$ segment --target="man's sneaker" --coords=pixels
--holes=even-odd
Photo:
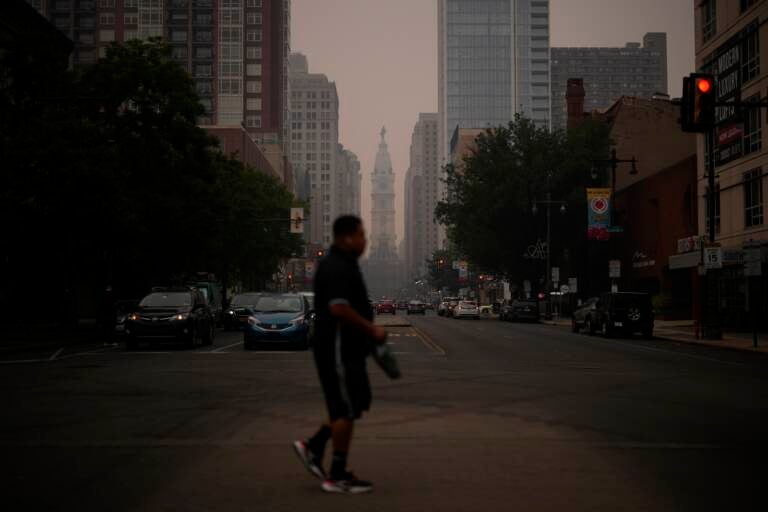
[[[322,485],[322,490],[329,493],[356,494],[360,494],[372,492],[373,488],[373,483],[357,479],[351,472],[347,472],[340,477],[332,477],[325,479]]]
[[[322,467],[321,458],[315,455],[309,448],[307,442],[298,440],[293,443],[294,451],[302,462],[307,470],[314,476],[320,479],[325,479],[326,475]]]

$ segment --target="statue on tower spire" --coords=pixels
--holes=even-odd
[[[382,143],[384,140],[386,135],[386,131],[387,131],[385,126],[382,126],[381,135]]]

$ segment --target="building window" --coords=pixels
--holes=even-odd
[[[171,32],[171,40],[175,42],[186,42],[187,40],[187,32],[182,30],[175,30]]]
[[[262,40],[262,31],[260,30],[249,30],[246,32],[247,36],[246,40],[249,42],[261,42]]]
[[[262,92],[262,85],[261,81],[255,80],[249,80],[246,84],[246,92],[250,94],[257,94]]]
[[[137,25],[138,23],[138,15],[135,13],[128,13],[124,14],[124,24],[127,25]]]
[[[261,25],[262,23],[262,17],[261,13],[247,13],[246,19],[248,25]]]
[[[721,195],[720,186],[721,185],[717,184],[715,190],[715,195],[714,199],[715,203],[714,209],[715,211],[714,215],[715,219],[715,230],[716,234],[720,234],[721,222]],[[705,225],[706,233],[710,232],[709,231],[709,202],[708,195],[705,195],[704,199],[705,219]]]
[[[211,75],[211,65],[205,65],[199,64],[195,66],[195,76],[206,77],[210,77]]]
[[[259,8],[263,5],[262,4],[261,0],[247,0],[247,7],[250,8]]]
[[[261,59],[262,57],[262,48],[260,47],[252,47],[252,46],[246,48],[246,58],[252,60],[257,59]]]
[[[172,50],[172,56],[174,59],[181,60],[185,60],[187,57],[187,47],[183,46],[184,47],[173,47]]]
[[[258,64],[250,63],[246,65],[246,72],[247,76],[261,76],[261,64]]]
[[[756,27],[751,34],[747,35],[742,43],[742,53],[741,58],[742,64],[741,68],[742,76],[742,83],[745,83],[755,78],[759,75],[760,69],[759,32]]]
[[[247,115],[246,118],[246,125],[247,127],[256,128],[261,128],[261,116],[255,115]]]
[[[745,109],[744,120],[743,154],[746,155],[761,149],[761,108]],[[760,97],[759,94],[749,98],[747,102],[759,101]]]
[[[238,79],[219,79],[219,90],[220,94],[225,95],[239,95],[242,93],[241,88],[241,81]]]
[[[102,25],[114,25],[115,19],[114,14],[112,13],[101,13],[99,16],[99,24]]]
[[[137,30],[125,30],[124,33],[124,41],[129,41],[139,39],[139,35]]]
[[[200,59],[211,59],[213,55],[212,50],[212,48],[208,47],[198,47],[196,48],[195,49],[195,58]]]
[[[745,172],[743,176],[744,187],[745,223],[746,228],[763,225],[762,182],[762,169],[758,168]]]
[[[116,6],[114,0],[99,0],[99,7],[102,9],[112,9]]]
[[[138,0],[124,0],[124,8],[127,9],[134,9],[138,7]]]
[[[220,35],[221,33],[221,42],[225,43],[228,42],[242,42],[242,33],[240,28],[234,28],[230,27],[228,28],[221,28]]]
[[[195,41],[200,42],[211,42],[213,39],[211,31],[207,30],[199,30],[201,31],[196,31],[194,35]],[[186,34],[185,37],[186,39]]]
[[[102,42],[111,42],[115,41],[115,31],[112,29],[105,29],[99,31],[99,41]]]
[[[195,83],[197,93],[203,95],[203,94],[207,95],[212,93],[212,83],[209,81],[199,81]]]
[[[260,111],[262,108],[262,102],[261,98],[247,98],[246,103],[246,109],[250,111]]]
[[[716,15],[716,8],[717,0],[703,0],[701,4],[702,33],[703,41],[705,42],[711,39],[716,33],[717,28]]]

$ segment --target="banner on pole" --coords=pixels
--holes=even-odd
[[[458,262],[459,282],[463,283],[468,280],[468,262],[464,260]]]
[[[587,238],[590,240],[608,240],[611,221],[611,217],[610,213],[611,207],[611,189],[607,188],[586,188],[587,195],[588,211],[588,221]]]

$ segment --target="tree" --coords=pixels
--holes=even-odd
[[[543,201],[550,190],[553,199],[567,201],[568,216],[561,217],[553,210],[551,251],[555,262],[571,259],[586,234],[586,200],[584,189],[589,183],[592,160],[605,157],[608,145],[607,128],[600,124],[587,122],[582,128],[569,134],[538,128],[529,119],[518,116],[508,126],[489,129],[477,138],[476,147],[459,166],[446,166],[447,199],[438,204],[435,215],[446,226],[449,239],[459,253],[463,254],[479,269],[504,276],[514,281],[523,279],[542,280],[544,274],[543,261],[525,258],[528,247],[545,237],[545,216],[541,207],[538,214],[533,214],[532,207],[537,201]]]
[[[434,289],[440,290],[447,288],[450,293],[457,293],[460,287],[458,271],[453,268],[453,263],[458,257],[450,251],[444,250],[436,250],[430,258],[426,260],[427,266],[427,278],[430,286]]]

